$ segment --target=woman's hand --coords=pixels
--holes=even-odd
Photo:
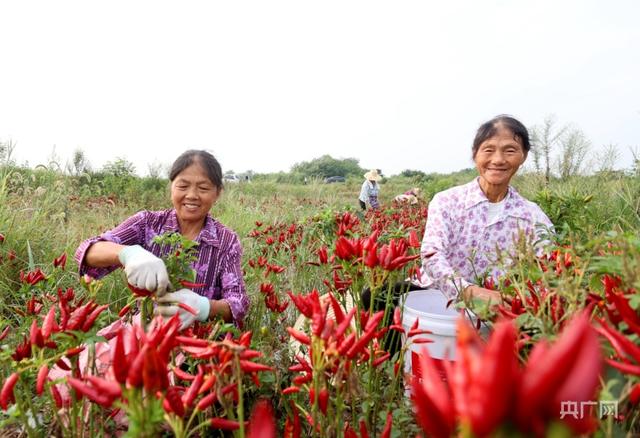
[[[128,282],[134,287],[151,291],[155,291],[157,296],[163,296],[166,292],[170,284],[167,271],[163,261],[145,249],[138,245],[124,247],[118,254],[118,258],[124,267]]]
[[[495,305],[502,303],[502,297],[499,291],[492,290],[484,288],[474,285],[470,285],[464,289],[462,294],[464,302],[469,302],[474,298],[483,300]]]
[[[211,304],[210,300],[188,289],[182,289],[176,292],[170,292],[157,299],[157,305],[154,313],[161,315],[166,321],[178,313],[181,323],[181,330],[191,326],[196,320],[201,321],[206,321],[209,317]]]

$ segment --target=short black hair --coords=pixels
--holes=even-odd
[[[496,134],[499,126],[501,126],[512,132],[515,140],[520,142],[524,150],[527,155],[531,147],[529,134],[527,128],[519,121],[513,117],[508,115],[503,114],[497,116],[481,125],[478,129],[473,143],[472,152],[473,159],[482,143]]]
[[[188,167],[197,162],[203,167],[213,185],[220,190],[224,188],[222,177],[222,170],[220,165],[216,158],[210,153],[204,150],[188,150],[183,153],[174,161],[169,174],[170,181],[172,181],[184,170]]]

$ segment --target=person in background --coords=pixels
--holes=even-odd
[[[500,292],[487,289],[478,284],[479,278],[492,277],[495,281],[502,273],[498,261],[498,254],[504,252],[509,253],[515,250],[516,242],[522,233],[533,242],[541,242],[543,235],[552,229],[552,223],[538,205],[523,198],[510,184],[512,178],[526,159],[531,146],[527,129],[521,122],[508,115],[500,115],[481,125],[476,134],[472,148],[472,157],[479,174],[473,181],[436,194],[429,204],[427,221],[421,249],[422,269],[421,285],[429,289],[438,289],[449,299],[460,297],[466,300],[478,298],[497,303],[501,301]]]
[[[249,306],[240,265],[242,249],[237,235],[212,217],[209,212],[222,193],[223,187],[221,167],[215,157],[206,151],[188,150],[177,158],[170,171],[172,208],[160,211],[141,211],[127,219],[115,228],[81,243],[75,255],[80,275],[87,274],[94,278],[100,278],[120,267],[124,268],[129,283],[134,287],[155,292],[157,300],[156,312],[168,319],[178,312],[183,330],[197,320],[202,321],[219,317],[226,321],[240,325]],[[197,243],[196,255],[197,259],[193,266],[196,272],[195,284],[203,284],[190,289],[170,284],[166,268],[161,258],[164,249],[152,241],[154,237],[169,232],[176,232]],[[183,309],[179,302],[197,310],[197,316]]]
[[[359,204],[362,210],[366,211],[367,203],[371,209],[377,209],[380,207],[378,199],[379,189],[379,185],[378,183],[382,178],[376,169],[373,169],[364,174],[365,180],[362,185],[359,197]]]
[[[414,205],[418,203],[418,199],[420,194],[420,188],[415,187],[409,190],[400,195],[397,195],[394,199],[397,203],[410,205]]]

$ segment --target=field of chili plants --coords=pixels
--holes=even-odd
[[[524,243],[498,283],[479,276],[477,283],[503,291],[503,304],[489,309],[480,303],[450,304],[469,307],[491,328],[489,335],[478,335],[477,327],[459,322],[456,359],[439,368],[426,354],[420,355],[421,380],[405,375],[404,352],[410,346],[430,344],[429,332],[402,324],[402,307],[375,305],[389,300],[390,285],[418,274],[420,243],[428,211],[428,199],[412,207],[393,205],[392,198],[417,182],[393,177],[382,185],[382,210],[363,215],[354,208],[359,183],[291,185],[264,182],[231,186],[211,213],[239,234],[244,246],[243,268],[252,306],[242,328],[214,321],[179,332],[179,321],[152,319],[153,297],[128,289],[122,271],[103,279],[78,278],[72,254],[81,240],[110,228],[138,210],[170,207],[165,183],[132,182],[138,188],[110,194],[105,187],[86,188],[88,182],[47,170],[0,170],[0,377],[0,434],[4,436],[254,436],[317,437],[482,436],[631,436],[640,433],[640,293],[640,182],[636,176],[590,177],[547,183],[531,174],[514,181],[521,194],[539,203],[557,227],[553,242],[542,257]],[[160,242],[173,248],[166,260],[173,285],[190,280],[191,243],[175,236],[162,236]],[[427,194],[467,181],[445,176],[421,186]],[[371,292],[370,306],[363,306],[360,293],[367,287]]]

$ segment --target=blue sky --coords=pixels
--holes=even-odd
[[[364,168],[380,168],[388,175],[407,169],[447,172],[471,166],[470,145],[479,124],[499,113],[510,113],[531,127],[553,113],[561,124],[570,123],[584,131],[596,150],[607,144],[618,145],[620,169],[632,165],[630,147],[640,151],[640,1],[494,1],[413,2],[341,1],[308,2],[288,1],[207,2],[113,1],[2,2],[0,10],[0,140],[15,142],[15,158],[33,165],[46,162],[53,150],[62,163],[81,147],[95,168],[119,156],[129,159],[143,175],[151,163],[168,164],[186,148],[206,148],[218,155],[224,169],[266,171],[288,170],[293,163],[324,155],[358,158]]]

